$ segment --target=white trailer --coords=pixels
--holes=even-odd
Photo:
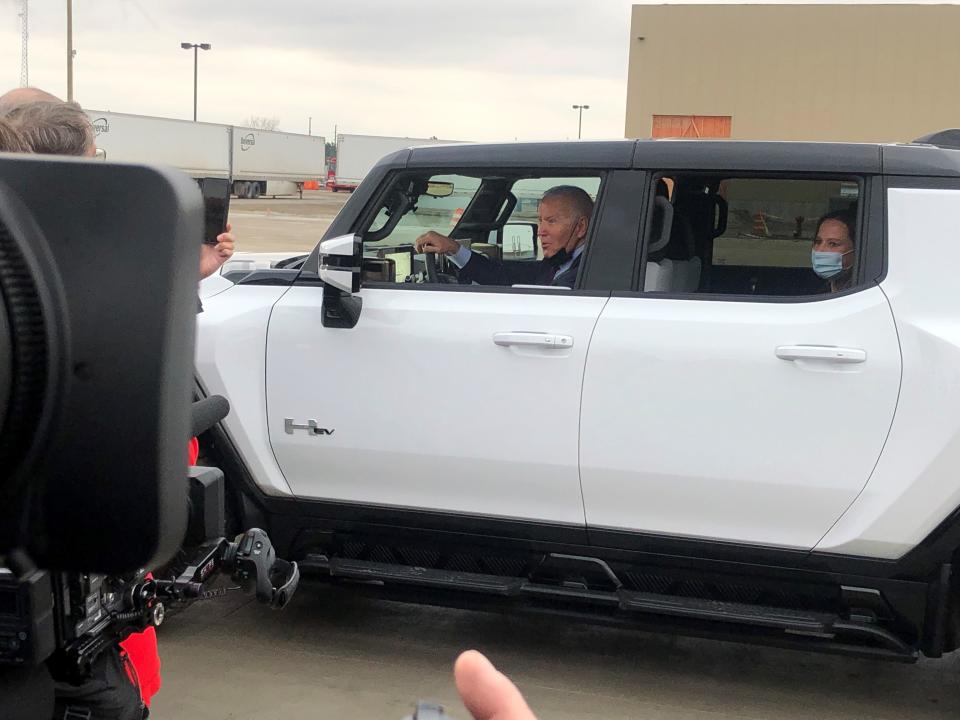
[[[302,190],[304,182],[310,180],[316,181],[324,178],[326,165],[325,154],[326,143],[324,137],[239,127],[234,127],[232,135],[233,168],[232,173],[234,192],[238,197],[254,198],[263,195],[283,195],[294,194]]]
[[[211,177],[230,178],[231,126],[123,113],[87,110],[95,131],[97,147],[105,151],[108,160],[115,161],[158,164],[172,166],[196,178]]]
[[[234,193],[239,197],[255,198],[264,195],[286,195],[299,193],[306,181],[320,181],[325,175],[325,139],[321,137],[253,129],[227,125],[105,111],[87,110],[95,131],[97,147],[105,151],[108,160],[169,165],[197,178],[223,178],[232,180]]]
[[[415,146],[458,143],[463,141],[451,141],[432,138],[410,138],[347,134],[338,134],[337,141],[336,168],[332,181],[328,181],[327,187],[334,192],[341,190],[353,191],[373,166],[383,157],[393,152]]]

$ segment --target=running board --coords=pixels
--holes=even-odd
[[[525,582],[524,578],[516,578],[474,573],[431,569],[419,567],[350,559],[333,558],[316,561],[317,556],[308,556],[305,561],[308,569],[323,569],[324,564],[332,577],[361,581],[375,581],[401,583],[433,588],[473,592],[503,596],[518,596]]]
[[[628,590],[621,587],[610,591],[592,590],[579,587],[538,583],[525,578],[427,568],[310,554],[300,564],[302,569],[323,572],[334,578],[362,582],[373,582],[480,594],[505,598],[552,600],[601,607],[630,614],[652,615],[730,625],[738,625],[783,632],[788,635],[831,641],[840,636],[859,639],[877,646],[890,658],[910,661],[917,659],[917,652],[893,633],[872,623],[848,620],[834,614]]]
[[[830,637],[834,635],[831,627],[842,619],[833,614],[801,611],[772,607],[685,597],[671,596],[652,593],[621,591],[620,608],[626,610],[721,622],[743,624],[778,629],[791,633],[820,637]]]

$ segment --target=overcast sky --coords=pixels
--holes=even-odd
[[[200,53],[199,120],[239,124],[250,115],[277,116],[282,130],[306,133],[310,115],[314,134],[332,137],[335,124],[340,132],[472,140],[557,139],[576,137],[578,117],[571,104],[590,104],[584,115],[584,138],[623,137],[631,0],[229,0],[74,0],[75,97],[85,108],[185,118],[192,117],[193,54],[178,47],[181,42],[211,42],[213,50]],[[66,16],[64,0],[30,0],[29,83],[66,97]],[[20,82],[20,0],[0,0],[0,92]]]

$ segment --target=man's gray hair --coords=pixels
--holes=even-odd
[[[588,193],[580,187],[572,185],[560,185],[551,188],[544,193],[542,200],[553,198],[559,198],[564,200],[570,204],[578,214],[589,220],[592,214],[594,202]]]
[[[0,152],[13,153],[27,153],[31,152],[30,146],[18,131],[14,128],[10,122],[0,116]]]
[[[8,114],[18,107],[26,104],[40,101],[49,102],[62,102],[62,99],[48,92],[36,87],[19,87],[11,90],[0,96],[0,115],[4,116]]]
[[[91,121],[79,105],[73,102],[36,101],[17,106],[5,117],[27,142],[35,153],[59,155],[82,156],[90,154],[95,146],[95,136]]]

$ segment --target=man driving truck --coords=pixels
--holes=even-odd
[[[483,285],[550,285],[574,288],[587,236],[589,223],[593,208],[593,201],[588,193],[581,188],[570,185],[561,185],[550,189],[542,196],[538,211],[538,235],[544,259],[538,262],[497,262],[460,245],[457,241],[431,230],[415,239],[416,252],[445,254],[459,270],[458,276],[462,281],[473,282]]]

